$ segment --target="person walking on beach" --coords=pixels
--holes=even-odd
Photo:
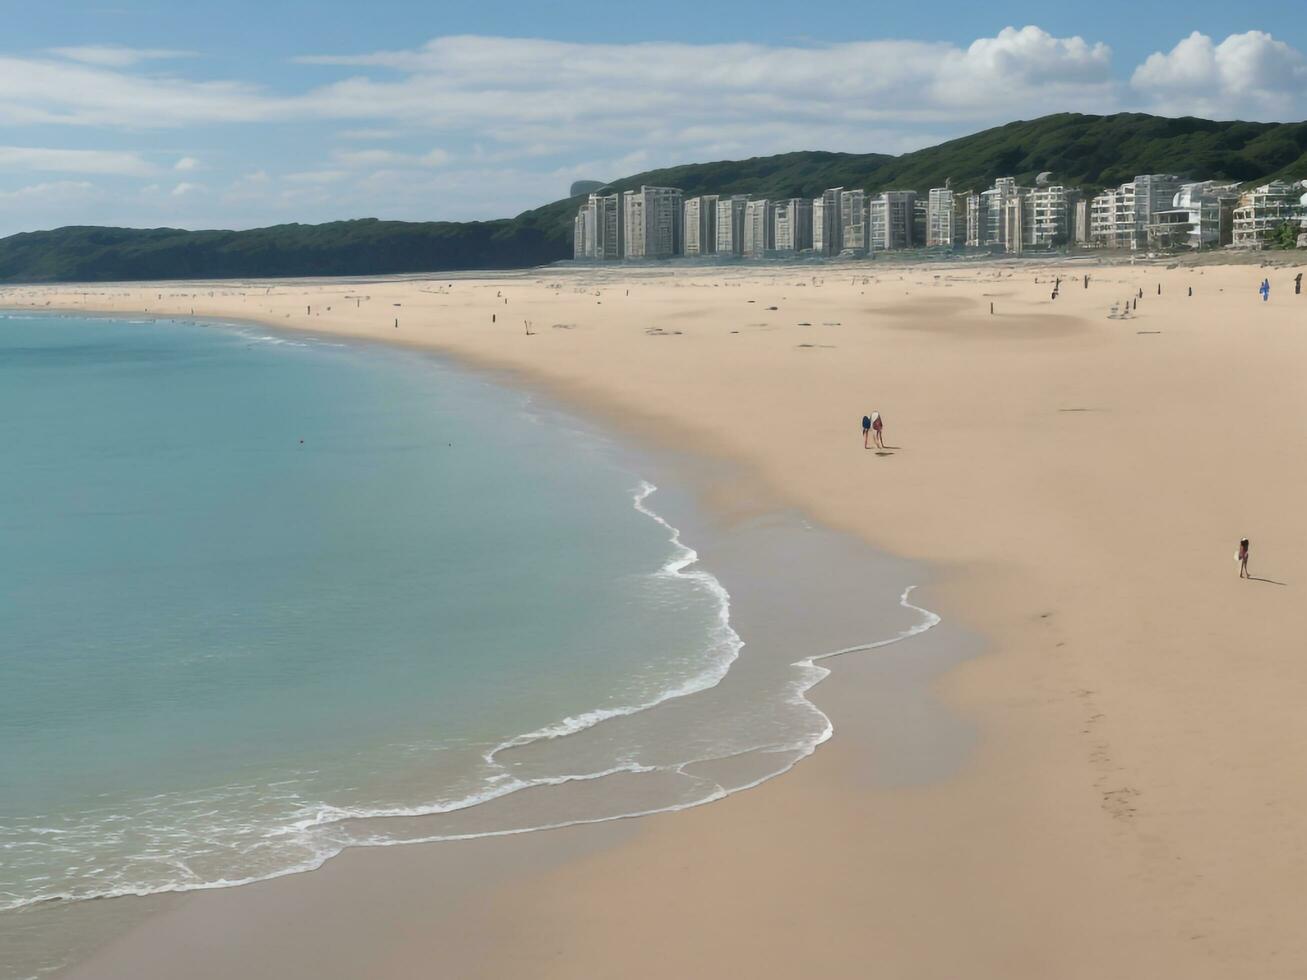
[[[875,444],[878,449],[885,449],[885,445],[883,439],[883,421],[878,411],[873,411],[871,418],[871,427],[873,431],[874,440]]]
[[[1268,301],[1270,289],[1269,279],[1264,279],[1259,288],[1262,298],[1264,302]]]
[[[869,438],[872,425],[872,421],[870,417],[864,414],[862,421],[862,429],[864,437],[864,449],[869,448]]]
[[[1248,568],[1250,549],[1249,539],[1245,538],[1240,540],[1238,552],[1236,556],[1240,564],[1239,578],[1251,578]]]
[[[1302,282],[1303,275],[1300,271],[1295,277],[1295,295],[1301,294]]]

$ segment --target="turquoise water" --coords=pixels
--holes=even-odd
[[[610,439],[510,391],[412,353],[273,336],[254,326],[9,314],[0,322],[0,727],[0,911],[40,902],[229,884],[309,868],[353,841],[348,817],[469,811],[482,801],[602,772],[645,773],[638,736],[587,741],[585,759],[555,751],[531,757],[531,746],[717,682],[741,646],[726,620],[726,594],[654,512],[657,497]]]

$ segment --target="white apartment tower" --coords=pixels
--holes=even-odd
[[[1034,187],[1025,198],[1026,212],[1024,245],[1039,249],[1049,249],[1070,243],[1073,239],[1074,207],[1080,197],[1079,192],[1060,185]]]
[[[688,256],[697,256],[715,254],[717,249],[717,195],[703,195],[685,200],[683,218],[683,253]]]
[[[840,196],[843,192],[843,188],[833,188],[827,190],[812,202],[813,228],[813,249],[816,254],[830,256],[838,254],[843,247],[843,239],[840,221]]]
[[[625,251],[622,197],[616,194],[602,195],[592,193],[581,207],[574,222],[574,257],[604,260],[617,260],[623,257]]]
[[[716,250],[718,255],[743,255],[745,212],[748,200],[747,195],[735,195],[729,198],[719,197],[717,202],[716,233]]]
[[[591,257],[593,251],[587,252],[586,209],[584,205],[578,212],[574,219],[574,244],[573,259],[579,259]]]
[[[1185,183],[1175,195],[1170,208],[1153,214],[1148,229],[1148,244],[1150,248],[1168,248],[1185,247],[1196,249],[1229,245],[1233,239],[1234,215],[1241,196],[1239,185],[1212,181]]]
[[[746,257],[761,258],[773,250],[774,246],[773,234],[774,230],[773,204],[765,199],[749,201],[746,206],[743,234],[743,253]]]
[[[774,205],[774,248],[777,252],[793,254],[812,249],[812,234],[813,228],[812,203],[809,199],[796,198],[778,202]]]
[[[956,244],[960,244],[964,235],[959,235],[959,230],[965,230],[965,212],[959,215],[959,200],[962,195],[955,195],[949,187],[931,188],[928,194],[926,240],[927,247],[951,247]]]
[[[840,192],[839,203],[840,242],[838,252],[865,253],[868,249],[867,212],[867,196],[864,190],[848,190]]]
[[[867,205],[868,213],[867,222],[868,230],[867,251],[878,251],[908,248],[914,246],[914,231],[916,191],[887,191],[870,199]]]
[[[1175,195],[1184,186],[1180,179],[1172,175],[1153,174],[1136,176],[1134,180],[1103,192],[1092,199],[1090,206],[1090,238],[1092,243],[1101,247],[1128,249],[1144,248],[1147,243],[1149,225],[1153,223],[1153,216],[1172,207]]]
[[[965,194],[965,234],[964,245],[969,248],[980,248],[985,246],[988,225],[987,210],[988,199],[981,194],[973,191]]]
[[[980,244],[984,246],[996,246],[1005,249],[1009,246],[1006,233],[1011,224],[1008,208],[1008,202],[1019,194],[1014,177],[1004,177],[996,180],[992,188],[983,192],[981,196],[984,200],[985,227],[984,236]]]
[[[639,191],[625,191],[623,196],[626,254],[627,258],[668,258],[677,255],[681,248],[682,192],[676,188],[642,186]]]

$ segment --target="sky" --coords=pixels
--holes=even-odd
[[[70,224],[236,228],[370,216],[411,220],[468,220],[508,216],[566,195],[573,179],[608,180],[662,166],[809,149],[901,153],[1010,121],[1062,111],[1103,113],[1127,110],[1262,120],[1307,120],[1307,20],[1301,0],[1237,4],[1192,0],[1183,6],[1109,0],[1077,5],[938,0],[928,6],[832,0],[818,4],[669,0],[627,11],[610,0],[411,2],[407,0],[226,0],[218,5],[152,0],[0,0],[0,235]]]

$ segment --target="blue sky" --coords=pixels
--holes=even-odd
[[[1123,109],[1271,120],[1307,118],[1307,20],[1300,0],[1244,5],[1201,1],[1173,8],[1112,0],[1086,5],[949,2],[885,6],[836,0],[818,5],[668,0],[629,14],[610,2],[576,0],[542,3],[283,2],[237,0],[218,5],[132,0],[31,4],[7,2],[6,30],[0,37],[0,234],[73,223],[226,228],[364,216],[412,219],[470,219],[508,215],[561,196],[576,177],[610,178],[662,165],[805,149],[901,152],[1007,121],[1062,110],[1109,112]]]

